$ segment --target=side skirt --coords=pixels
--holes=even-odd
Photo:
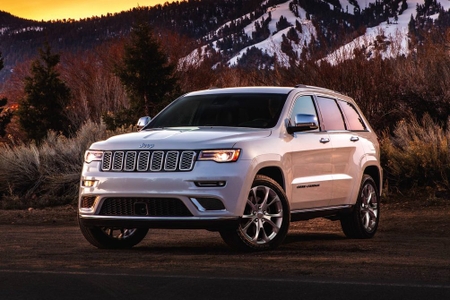
[[[328,218],[332,220],[338,220],[341,215],[350,213],[354,207],[351,205],[341,205],[343,206],[324,207],[307,209],[297,210],[291,211],[291,221],[296,221],[307,220],[315,218],[322,217]]]

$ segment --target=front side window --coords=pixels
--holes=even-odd
[[[288,95],[280,94],[252,93],[242,94],[213,94],[207,95],[189,96],[178,99],[156,117],[146,128],[184,127],[215,126],[240,127],[265,128],[270,128],[276,125]]]
[[[341,111],[338,106],[335,99],[322,97],[317,97],[319,108],[322,115],[323,120],[323,124],[324,130],[328,131],[333,130],[344,130],[346,129],[345,125]]]
[[[312,96],[302,96],[297,99],[296,100],[293,109],[291,113],[291,117],[290,118],[292,123],[295,118],[295,115],[300,114],[306,114],[313,115],[317,116],[315,107],[314,105]]]

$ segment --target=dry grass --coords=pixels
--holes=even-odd
[[[54,206],[76,202],[84,152],[92,142],[104,139],[109,136],[132,129],[121,129],[114,132],[107,131],[104,125],[88,122],[83,125],[74,138],[70,139],[50,131],[44,142],[39,147],[33,144],[9,145],[3,147],[0,153],[0,202],[0,208],[4,209]]]
[[[429,115],[425,114],[420,123],[415,117],[411,117],[408,121],[402,121],[398,123],[392,135],[385,133],[382,138],[381,142],[385,177],[388,181],[390,187],[406,192],[414,190],[419,191],[427,190],[432,193],[450,190],[449,175],[450,177],[450,134],[449,125],[445,129],[440,125],[433,121]]]

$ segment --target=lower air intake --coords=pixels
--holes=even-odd
[[[193,216],[181,200],[176,198],[143,198],[115,197],[113,198],[106,198],[103,202],[100,212],[100,215],[116,216],[142,216],[145,207],[145,215],[159,217],[178,217]]]

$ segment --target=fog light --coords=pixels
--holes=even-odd
[[[98,180],[83,180],[82,182],[82,186],[85,187],[92,187],[96,185],[97,181]]]

